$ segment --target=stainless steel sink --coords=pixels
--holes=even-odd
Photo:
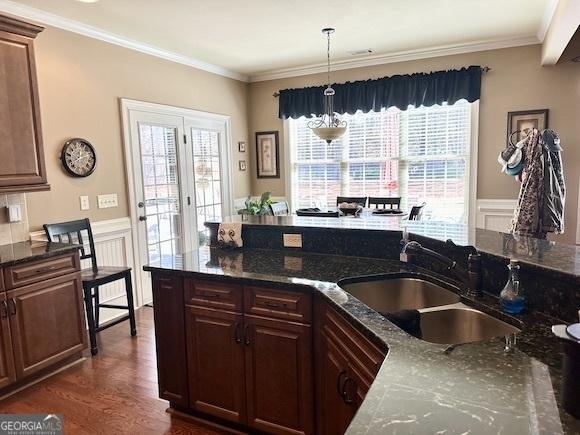
[[[442,344],[460,344],[488,340],[495,337],[499,337],[519,332],[519,329],[513,326],[477,310],[471,309],[461,303],[459,307],[447,308],[420,312],[421,338],[428,342]]]
[[[421,279],[413,278],[396,278],[362,282],[348,283],[340,286],[346,291],[377,312],[384,313],[395,312],[410,309],[418,309],[453,304],[460,301],[460,297],[451,291],[430,282]]]

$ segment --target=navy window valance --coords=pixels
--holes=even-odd
[[[471,66],[457,70],[441,71],[426,73],[416,73],[408,75],[398,75],[372,80],[358,81],[332,85],[336,92],[334,99],[334,110],[340,114],[348,113],[353,114],[359,110],[364,112],[379,111],[393,106],[405,111],[411,105],[415,107],[424,106],[440,105],[445,102],[452,104],[462,99],[472,102],[480,99],[482,69],[478,66]],[[320,115],[324,112],[323,103],[323,93],[325,86],[318,86],[305,88],[281,90],[279,96],[279,115],[281,119],[292,118],[296,119],[302,116],[310,117],[314,115]]]

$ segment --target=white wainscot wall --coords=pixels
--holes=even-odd
[[[478,199],[476,207],[476,227],[496,231],[505,232],[509,232],[515,208],[517,204],[517,200],[513,199]]]
[[[117,219],[91,222],[98,264],[102,266],[127,266],[133,268],[132,274],[134,302],[136,308],[141,305],[141,296],[135,280],[130,219],[126,217]],[[125,281],[121,280],[99,287],[100,297],[100,303],[126,305]],[[100,312],[100,324],[127,314],[127,310],[117,310],[102,308]],[[46,240],[43,230],[31,233],[31,240]],[[91,263],[89,258],[81,262],[81,268],[91,268]]]

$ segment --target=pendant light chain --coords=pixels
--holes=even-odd
[[[327,37],[327,86],[324,90],[323,95],[323,109],[324,113],[317,119],[309,121],[308,125],[314,134],[325,141],[329,144],[334,140],[339,138],[345,133],[347,126],[346,121],[342,121],[334,112],[333,103],[335,92],[331,85],[331,79],[330,75],[331,71],[330,56],[330,36],[335,30],[332,28],[326,28],[321,30]]]

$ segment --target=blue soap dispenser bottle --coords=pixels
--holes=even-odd
[[[524,309],[525,305],[525,300],[522,287],[520,286],[519,273],[520,266],[518,261],[512,259],[508,265],[509,273],[509,277],[507,282],[500,294],[500,301],[501,307],[506,313],[513,314],[521,313]]]

